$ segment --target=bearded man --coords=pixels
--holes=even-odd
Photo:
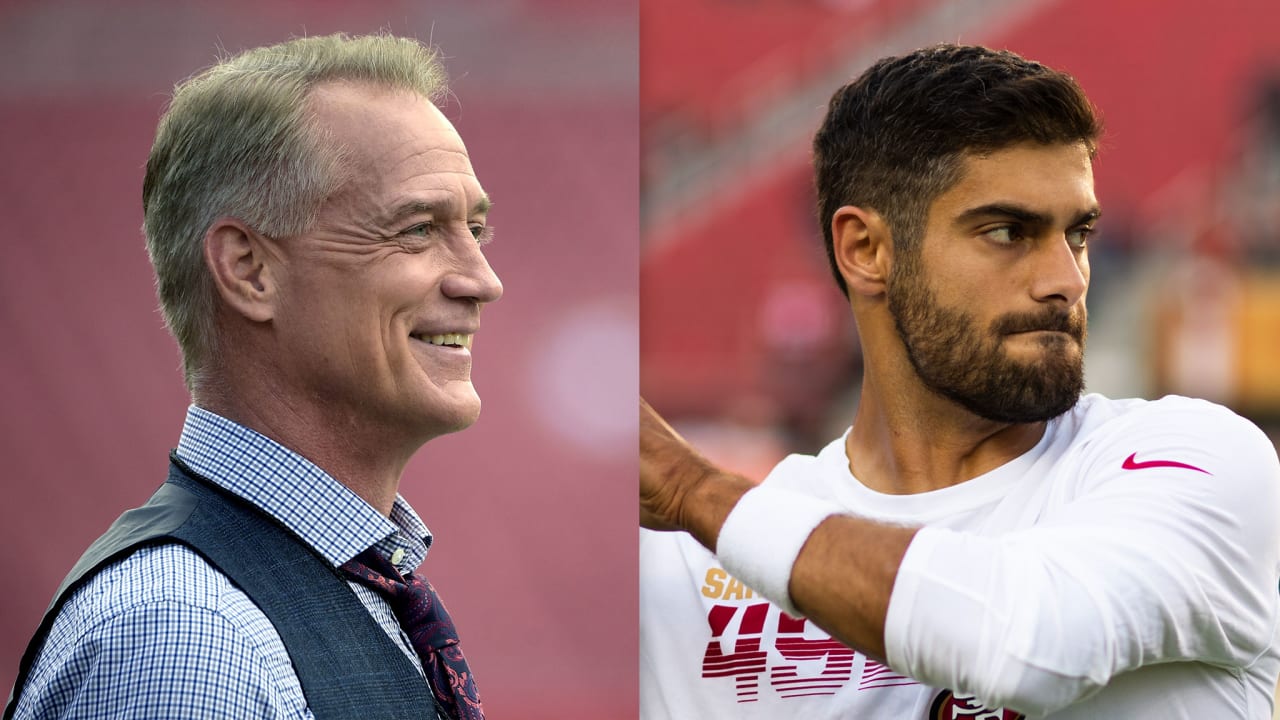
[[[1280,461],[1261,430],[1221,406],[1176,396],[1150,401],[1082,396],[1089,238],[1100,216],[1092,172],[1100,125],[1085,95],[1070,76],[1007,52],[945,44],[882,60],[835,94],[814,143],[819,210],[829,260],[857,323],[866,366],[853,426],[816,456],[789,456],[759,485],[705,461],[641,401],[641,515],[646,528],[687,532],[641,532],[642,716],[649,718],[1128,718],[1269,718],[1280,662],[1276,620],[1280,611]]]

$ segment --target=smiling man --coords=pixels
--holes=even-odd
[[[1280,662],[1276,617],[1280,616],[1280,466],[1274,448],[1256,427],[1222,407],[1193,399],[1117,400],[1082,394],[1090,238],[1100,215],[1091,169],[1100,128],[1091,105],[1071,77],[1007,52],[945,44],[881,61],[834,95],[814,145],[820,218],[835,279],[849,301],[864,352],[862,391],[851,428],[815,456],[789,456],[760,484],[717,468],[690,448],[646,403],[641,403],[641,516],[646,528],[641,537],[641,714],[647,718],[1127,718],[1269,718]]]
[[[484,305],[499,298],[503,288],[482,253],[489,204],[458,134],[433,102],[445,93],[443,72],[433,52],[409,39],[331,36],[296,40],[231,57],[179,86],[157,132],[143,187],[146,236],[165,317],[181,348],[192,401],[165,483],[146,506],[124,514],[73,568],[27,651],[7,714],[22,718],[218,718],[405,717],[482,718],[476,685],[445,607],[419,571],[432,537],[397,489],[408,459],[428,440],[472,425],[481,407],[470,377],[472,343]]]

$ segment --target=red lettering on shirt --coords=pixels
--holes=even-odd
[[[733,678],[738,703],[758,702],[762,692],[770,691],[783,699],[833,695],[850,682],[858,653],[824,633],[818,638],[813,627],[806,638],[807,619],[790,617],[776,609],[776,633],[766,638],[764,631],[771,607],[767,602],[747,605],[712,605],[707,615],[711,632],[702,663],[702,678]],[[893,672],[881,664],[863,656],[863,667],[858,689],[864,690],[919,683]],[[767,688],[762,688],[761,678],[767,671],[769,682]]]

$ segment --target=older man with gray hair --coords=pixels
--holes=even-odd
[[[481,406],[470,379],[471,345],[483,306],[501,297],[502,286],[483,255],[489,199],[478,182],[460,137],[434,103],[445,93],[444,74],[434,52],[413,41],[389,36],[336,36],[299,39],[234,55],[180,85],[157,131],[143,186],[146,236],[164,316],[180,347],[192,401],[166,481],[146,505],[126,513],[86,552],[61,587],[24,657],[4,718],[483,717],[481,703],[451,620],[431,585],[418,572],[432,537],[397,489],[407,461],[426,441],[473,424]]]

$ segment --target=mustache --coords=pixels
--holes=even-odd
[[[1011,314],[1003,316],[993,323],[992,330],[997,336],[1017,333],[1039,331],[1050,331],[1066,333],[1079,341],[1083,339],[1085,328],[1085,315],[1083,311],[1057,310],[1051,309],[1043,312]]]

